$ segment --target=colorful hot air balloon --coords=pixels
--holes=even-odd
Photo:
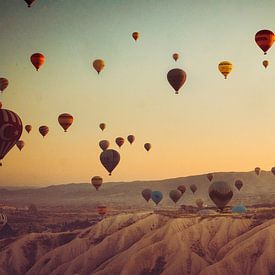
[[[99,143],[100,148],[104,151],[107,149],[108,149],[108,148],[110,144],[108,140],[101,140]]]
[[[179,89],[182,87],[185,82],[187,77],[185,71],[184,71],[180,69],[176,68],[171,70],[167,73],[167,79],[170,84],[174,89],[176,94],[178,94]]]
[[[140,35],[139,32],[133,32],[132,35],[133,38],[136,42],[138,40]]]
[[[223,210],[225,206],[226,206],[233,196],[233,191],[228,183],[223,181],[216,181],[211,184],[208,191],[209,192],[209,196],[219,209]]]
[[[207,179],[211,182],[213,178],[213,174],[212,173],[208,173],[207,175]]]
[[[190,189],[194,195],[195,191],[196,193],[197,188],[198,187],[194,184],[192,184],[190,185]]]
[[[32,4],[35,0],[23,0],[27,3],[28,7],[29,8],[30,8]]]
[[[271,171],[273,174],[274,176],[275,174],[275,167],[273,167],[272,166]]]
[[[104,60],[100,59],[97,59],[93,61],[93,66],[95,70],[96,70],[98,74],[102,71],[105,65]]]
[[[235,183],[235,187],[239,190],[242,188],[243,184],[242,180],[236,180]]]
[[[257,176],[259,176],[261,169],[260,167],[256,167],[254,170]]]
[[[162,199],[163,197],[163,194],[159,191],[152,191],[151,196],[152,200],[154,201],[157,206]]]
[[[179,58],[179,54],[178,53],[175,53],[173,54],[173,58],[176,62]]]
[[[23,140],[19,140],[19,142],[18,140],[16,144],[18,148],[20,151],[23,149],[23,148],[25,144]]]
[[[101,206],[97,206],[97,213],[102,216],[104,216],[107,212],[107,207],[102,205]]]
[[[31,62],[36,69],[38,71],[40,67],[44,64],[45,60],[45,58],[43,54],[39,53],[36,53],[32,55],[30,59],[31,61]]]
[[[182,195],[182,193],[178,190],[172,190],[169,192],[169,196],[171,199],[176,204],[178,202]]]
[[[133,135],[128,135],[127,139],[130,144],[132,144],[135,140],[135,136]]]
[[[116,144],[120,147],[119,148],[124,144],[124,138],[120,137],[117,137],[115,140]]]
[[[264,54],[266,54],[269,49],[270,49],[274,42],[275,38],[275,36],[273,32],[269,30],[261,30],[257,32],[255,36],[255,41],[259,47],[263,50]]]
[[[142,191],[142,195],[144,199],[148,202],[151,198],[152,190],[150,189],[145,189]]]
[[[183,185],[181,185],[176,188],[183,194],[185,193],[186,189],[187,188]]]
[[[4,109],[0,109],[0,167],[1,165],[1,161],[17,142],[20,138],[22,133],[23,128],[21,119],[20,118],[17,114],[9,110]]]
[[[146,143],[145,142],[144,147],[146,150],[147,151],[149,151],[151,148],[151,144],[150,143]]]
[[[32,129],[32,126],[31,125],[27,125],[26,124],[25,129],[29,134]]]
[[[218,67],[219,71],[223,74],[225,79],[227,79],[228,74],[232,71],[232,69],[233,65],[228,61],[223,61],[219,63]]]
[[[269,64],[269,61],[268,60],[264,60],[262,63],[265,68],[267,68]]]
[[[97,191],[101,185],[102,185],[103,181],[102,177],[98,176],[94,176],[91,180],[92,185],[94,186]]]
[[[100,123],[99,126],[102,131],[106,128],[106,124],[104,123]]]
[[[202,208],[204,203],[204,201],[203,200],[199,198],[200,199],[196,199],[196,201],[195,201],[197,206],[199,207],[197,208]]]
[[[61,126],[64,130],[66,133],[67,131],[67,129],[72,125],[73,121],[73,116],[67,113],[62,113],[64,114],[60,114],[58,118],[58,121]]]
[[[120,161],[120,155],[116,150],[110,149],[108,149],[104,151],[100,154],[100,160],[102,164],[109,173],[110,176],[112,172],[116,167]]]
[[[2,92],[8,87],[9,83],[8,79],[4,78],[1,77],[0,80],[0,92]]]
[[[39,129],[40,134],[44,137],[43,138],[48,134],[49,130],[50,129],[46,126],[40,126]]]

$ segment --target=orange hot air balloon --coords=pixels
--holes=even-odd
[[[95,70],[96,70],[98,74],[102,71],[105,65],[104,60],[100,59],[97,59],[93,61],[93,66]]]
[[[254,170],[257,176],[259,176],[261,170],[260,167],[256,167]]]
[[[185,193],[186,189],[187,188],[183,185],[181,185],[176,188],[183,194]]]
[[[16,144],[18,148],[20,151],[23,149],[23,148],[25,144],[23,140],[19,140],[19,142],[18,140]]]
[[[101,206],[97,206],[97,213],[102,216],[104,216],[107,212],[107,207],[102,205]]]
[[[35,0],[23,0],[27,3],[28,7],[29,8],[30,8],[32,4]]]
[[[146,150],[147,151],[149,151],[151,148],[151,144],[150,143],[146,143],[145,142],[144,147]]]
[[[255,41],[259,47],[263,50],[264,54],[266,54],[269,49],[270,49],[274,42],[275,38],[275,36],[273,32],[269,30],[261,30],[257,32],[255,36]]]
[[[39,129],[40,134],[44,137],[43,138],[48,134],[49,130],[50,129],[46,126],[40,126]]]
[[[227,77],[230,73],[231,72],[233,67],[232,63],[231,63],[228,61],[223,61],[219,63],[218,68],[221,73],[222,75],[223,73],[224,79],[227,79]]]
[[[207,179],[211,182],[213,178],[213,174],[212,173],[208,173],[207,175]]]
[[[39,53],[36,53],[32,55],[30,59],[31,61],[31,62],[36,69],[38,71],[40,67],[44,64],[45,60],[45,58],[43,54]]]
[[[269,61],[268,60],[264,60],[262,63],[265,68],[267,68],[269,64]]]
[[[169,196],[171,199],[176,204],[178,202],[182,195],[182,193],[178,190],[172,190],[169,192]]]
[[[178,53],[175,53],[173,54],[173,58],[176,62],[179,58],[179,54]]]
[[[8,79],[4,78],[0,78],[0,92],[2,92],[8,87],[9,83]]]
[[[135,136],[133,135],[128,135],[127,139],[130,144],[132,144],[135,140]]]
[[[274,176],[275,174],[275,167],[272,167],[271,171],[273,174]]]
[[[196,193],[197,188],[198,187],[194,184],[192,184],[190,185],[190,189],[194,195],[195,191]]]
[[[114,170],[119,163],[120,161],[120,155],[116,150],[110,149],[108,149],[104,151],[100,154],[100,160],[102,164],[109,173],[110,177],[113,170]]]
[[[98,176],[94,176],[91,180],[92,185],[94,186],[97,191],[101,185],[102,185],[103,181],[102,177]]]
[[[32,126],[31,125],[27,125],[26,124],[25,129],[29,134],[32,129]]]
[[[244,183],[240,180],[236,180],[235,183],[235,187],[239,190],[242,188],[243,184]]]
[[[102,131],[106,128],[106,124],[104,123],[100,123],[99,126]]]
[[[145,189],[142,191],[142,195],[144,199],[148,202],[151,198],[152,190],[150,189]]]
[[[108,140],[101,140],[99,143],[100,148],[104,151],[107,150],[110,144]]]
[[[124,138],[120,137],[117,137],[115,140],[116,144],[120,147],[119,148],[124,144]]]
[[[67,131],[67,129],[72,125],[73,121],[73,116],[67,113],[62,113],[64,114],[59,115],[58,120],[59,123],[64,130],[66,133]]]
[[[138,40],[140,35],[139,32],[133,32],[132,35],[133,38],[136,42]]]
[[[180,69],[176,68],[171,70],[167,73],[167,79],[170,84],[174,89],[176,94],[178,94],[179,89],[182,87],[185,82],[187,77],[185,71],[184,71]]]

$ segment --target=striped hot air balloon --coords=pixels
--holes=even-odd
[[[73,121],[73,116],[67,113],[62,113],[64,114],[60,114],[58,118],[58,121],[61,126],[64,130],[66,133],[67,131],[67,129],[72,125]]]
[[[0,109],[0,164],[1,166],[1,161],[17,142],[20,138],[22,133],[23,128],[21,119],[20,118],[17,114],[12,111],[4,109]]]
[[[97,213],[102,216],[104,216],[107,212],[107,207],[103,205],[99,206],[97,206]]]
[[[1,77],[0,80],[0,92],[2,92],[8,87],[9,83],[8,79]]]
[[[46,126],[40,126],[39,129],[40,134],[44,137],[43,138],[48,134],[49,130],[50,129]]]
[[[37,53],[33,54],[30,58],[31,62],[36,69],[38,71],[40,67],[44,64],[45,60],[45,56],[43,54],[39,53]]]

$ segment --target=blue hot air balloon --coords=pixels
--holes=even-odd
[[[163,194],[159,191],[152,191],[151,196],[152,200],[154,201],[157,206],[158,204],[162,199],[163,197]]]
[[[245,206],[241,205],[237,205],[232,208],[232,213],[242,214],[246,212],[247,210]]]

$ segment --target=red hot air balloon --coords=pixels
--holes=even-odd
[[[145,142],[144,147],[146,150],[147,151],[149,151],[151,148],[151,144],[150,143],[146,143]]]
[[[133,135],[128,135],[127,139],[130,144],[132,144],[135,140],[135,136]]]
[[[100,154],[100,160],[102,164],[109,173],[110,176],[112,172],[116,167],[120,161],[120,155],[116,150],[110,149],[108,149],[104,151]]]
[[[116,143],[119,147],[120,148],[124,143],[124,138],[120,137],[117,137],[115,141]]]
[[[46,126],[40,126],[39,129],[40,134],[44,137],[43,138],[48,134],[49,130],[50,129]]]
[[[27,125],[26,124],[25,129],[29,134],[32,129],[32,126],[31,125]]]
[[[178,94],[179,89],[183,86],[186,80],[186,76],[187,78],[185,71],[184,71],[180,69],[176,68],[171,70],[167,73],[167,79],[170,84],[174,89],[176,94]]]
[[[240,192],[241,187],[242,189],[243,184],[244,183],[240,180],[236,180],[235,182],[235,186]]]
[[[32,4],[35,0],[23,0],[27,3],[28,7],[29,8],[30,8]]]
[[[208,173],[207,175],[207,179],[211,182],[213,178],[213,174],[212,173]]]
[[[8,87],[9,83],[8,79],[4,78],[0,78],[0,92],[2,92]]]
[[[275,38],[275,36],[273,32],[269,30],[261,30],[257,32],[255,36],[255,41],[259,47],[263,50],[264,54],[266,54],[269,49],[270,49],[274,42]]]
[[[45,60],[45,58],[43,54],[39,53],[36,53],[32,55],[30,59],[31,61],[31,62],[36,69],[38,71],[40,67],[44,64]]]
[[[22,133],[23,128],[21,119],[20,118],[17,114],[9,110],[4,109],[0,109],[0,164],[1,166],[1,161],[17,142],[20,138]]]
[[[139,37],[139,32],[134,32],[133,31],[132,36],[135,41],[137,41]]]
[[[73,121],[73,116],[67,113],[62,113],[64,114],[59,115],[58,120],[59,123],[64,130],[66,133],[67,131],[67,129],[72,125]]]

